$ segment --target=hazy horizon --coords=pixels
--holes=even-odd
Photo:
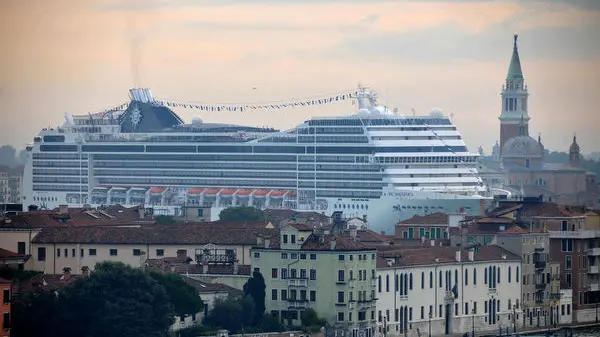
[[[112,107],[127,100],[130,87],[150,87],[157,98],[179,102],[252,102],[286,100],[353,90],[359,82],[376,90],[383,105],[400,108],[400,112],[426,114],[436,106],[446,114],[452,114],[470,150],[475,151],[482,145],[487,154],[499,136],[500,91],[508,69],[514,32],[519,34],[519,48],[524,75],[529,88],[530,134],[535,138],[541,132],[544,145],[554,151],[567,151],[575,132],[583,153],[599,152],[600,60],[600,1],[483,1],[285,0],[231,0],[211,1],[173,0],[87,1],[61,0],[0,1],[0,36],[7,47],[0,59],[0,115],[0,144],[9,144],[20,150],[44,127],[62,125],[64,112],[84,114]],[[173,109],[186,121],[197,115],[206,121],[290,128],[312,116],[351,114],[355,108],[347,102],[316,107],[264,112],[231,112],[211,113],[195,110]]]

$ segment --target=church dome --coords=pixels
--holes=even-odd
[[[521,158],[526,157],[543,157],[543,148],[539,142],[532,138],[528,136],[520,136],[509,139],[505,144],[502,151],[502,157],[517,157]]]

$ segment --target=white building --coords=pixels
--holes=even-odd
[[[380,253],[377,266],[377,321],[379,334],[387,329],[387,336],[410,335],[439,335],[469,332],[498,331],[501,327],[503,332],[508,328],[513,332],[516,314],[517,323],[521,312],[520,300],[521,288],[520,276],[521,258],[497,246],[483,246],[473,251],[459,250],[455,247],[408,248]]]

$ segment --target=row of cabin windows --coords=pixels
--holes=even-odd
[[[46,247],[38,247],[38,261],[46,261]],[[67,258],[69,257],[69,249],[66,248],[63,250],[59,248],[56,251],[56,257],[58,258],[62,257]],[[133,249],[132,252],[133,256],[139,256],[143,255],[142,249]],[[109,249],[109,256],[118,256],[118,249]],[[97,250],[90,248],[88,251],[88,256],[97,256]],[[164,256],[164,249],[156,249],[156,256]],[[76,257],[76,249],[72,247],[70,255],[72,257]],[[84,249],[80,249],[80,257],[84,257]],[[177,250],[178,257],[181,252],[185,252],[185,250]],[[24,251],[24,245],[22,248]],[[19,245],[19,250],[21,247]]]
[[[394,277],[394,292],[400,292],[400,296],[406,296],[409,290],[413,290],[413,272],[406,274],[396,274]],[[501,268],[496,266],[484,268],[484,283],[494,290],[501,281]],[[443,280],[445,277],[445,287],[448,291],[452,289],[452,286],[458,284],[458,268],[454,272],[454,283],[452,283],[452,275],[451,271],[446,271],[444,277],[442,271],[439,271],[438,278],[438,285],[441,289],[444,283]],[[469,285],[469,280],[470,268],[465,268],[464,273],[464,285]],[[507,273],[507,282],[511,283],[513,280],[512,266],[508,266]],[[471,280],[473,285],[477,285],[477,269],[473,267]],[[385,292],[390,292],[390,275],[385,275]],[[434,288],[434,274],[432,270],[429,273],[429,288]],[[425,272],[421,272],[421,289],[425,289],[426,283],[426,279]],[[378,292],[382,293],[382,276],[378,275]],[[516,266],[514,281],[519,283],[519,266]]]

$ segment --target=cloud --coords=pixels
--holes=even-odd
[[[465,61],[489,61],[508,60],[511,52],[513,30],[502,24],[487,30],[485,34],[470,33],[461,28],[458,24],[450,23],[418,32],[397,34],[392,33],[348,39],[339,46],[340,51],[336,52],[337,46],[332,48],[332,53],[338,53],[347,57],[360,57],[368,59],[392,59],[419,62],[432,62],[441,63]],[[528,61],[543,60],[559,60],[580,61],[600,59],[600,41],[597,37],[597,33],[600,29],[600,24],[588,27],[541,27],[528,29],[520,32],[520,52]]]

